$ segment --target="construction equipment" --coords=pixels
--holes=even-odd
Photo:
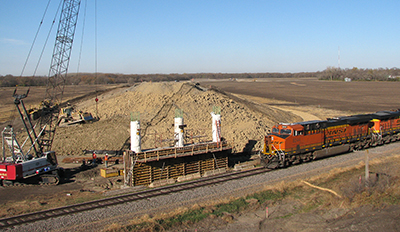
[[[67,106],[62,108],[59,116],[58,123],[59,126],[62,127],[79,124],[93,121],[95,119],[94,118],[90,112],[77,111],[73,105],[67,104]]]
[[[28,96],[29,90],[24,94],[18,96],[16,88],[13,95],[15,104],[21,118],[24,127],[28,136],[22,144],[18,142],[12,126],[8,126],[2,131],[3,151],[3,156],[0,162],[0,179],[3,185],[13,184],[15,182],[23,182],[28,179],[36,179],[42,183],[53,184],[58,184],[60,179],[61,169],[59,169],[55,152],[51,148],[56,130],[65,83],[65,78],[67,74],[75,31],[81,0],[64,0],[63,3],[49,72],[45,98],[38,110],[31,112],[27,111],[22,100]],[[7,152],[12,154],[7,156]]]

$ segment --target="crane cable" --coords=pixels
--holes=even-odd
[[[34,46],[36,42],[38,36],[45,17],[47,13],[51,0],[49,0],[47,4],[39,25],[39,26],[35,35],[29,51],[25,62],[21,72],[20,77],[22,77],[26,68],[28,62]],[[36,68],[34,72],[33,76],[35,76],[36,72],[42,56],[48,40],[50,34],[54,24],[60,8],[61,6],[62,1],[60,1],[60,3],[51,27],[47,37],[46,42],[43,47],[42,50],[39,60],[37,63]],[[12,123],[14,125],[17,118],[16,115],[16,111],[14,111],[14,113],[11,117],[13,118]]]
[[[86,21],[87,5],[87,1],[85,0],[85,5],[84,9],[83,22],[82,31],[80,47],[79,55],[78,59],[77,70],[77,75],[76,79],[79,79],[80,73],[80,68],[82,52],[83,46],[84,36]],[[73,91],[76,89],[74,88],[72,88],[72,92]],[[76,92],[78,92],[78,90],[77,89]],[[74,95],[75,95],[75,93],[74,91]]]
[[[98,98],[97,81],[97,65],[98,61],[97,60],[98,56],[97,51],[97,0],[95,0],[95,86],[96,96],[95,100],[96,104],[96,115],[97,119],[99,119],[98,112]]]
[[[82,51],[83,45],[84,35],[86,20],[87,5],[87,1],[85,1],[84,15],[83,22],[82,32],[80,48],[79,56],[78,60],[77,69],[77,74],[79,75],[80,70],[80,66]]]
[[[25,62],[20,76],[22,77],[23,74],[25,69],[30,56],[32,51],[38,35],[41,27],[43,23],[44,18],[46,14],[51,1],[52,0],[49,0],[46,7],[43,15],[41,20],[37,31],[31,46],[30,50],[29,50],[27,58]]]
[[[35,76],[42,57],[45,49],[47,45],[48,40],[50,36],[52,30],[56,20],[62,4],[61,5],[62,1],[60,1],[59,5],[53,20],[52,23],[52,24],[49,30],[46,40],[44,44],[38,61],[34,72],[33,75],[34,76]]]

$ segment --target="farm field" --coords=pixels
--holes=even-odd
[[[321,81],[314,78],[304,78],[300,79],[294,78],[284,78],[280,79],[265,79],[245,80],[243,79],[235,81],[208,81],[196,80],[205,86],[213,85],[222,90],[230,93],[244,95],[263,99],[262,102],[276,105],[287,106],[312,106],[319,108],[355,112],[373,112],[383,110],[398,109],[400,106],[399,102],[400,98],[400,82],[377,82],[373,81],[353,82],[331,81]],[[274,102],[271,100],[277,100],[283,102]]]

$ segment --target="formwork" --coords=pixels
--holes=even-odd
[[[124,170],[125,184],[129,186],[148,185],[155,181],[170,179],[176,179],[179,177],[197,173],[201,175],[208,171],[224,168],[228,168],[228,158],[233,148],[225,141],[221,142],[211,142],[187,145],[183,147],[174,147],[154,149],[138,153],[127,151],[124,154]]]

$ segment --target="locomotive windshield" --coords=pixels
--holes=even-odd
[[[281,129],[280,132],[280,134],[285,135],[290,135],[291,134],[291,130],[289,129]]]
[[[273,133],[279,134],[279,129],[274,127],[272,130],[272,134]]]

